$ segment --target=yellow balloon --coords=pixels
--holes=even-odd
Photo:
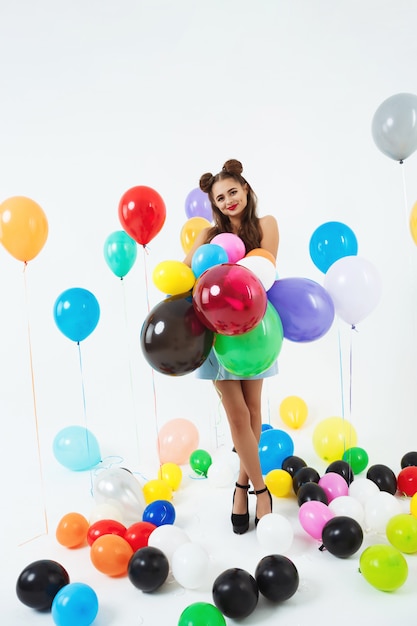
[[[176,464],[171,462],[166,463],[162,464],[158,472],[158,478],[165,481],[170,486],[173,491],[176,491],[179,487],[181,483],[182,479],[182,471],[180,467]]]
[[[345,451],[346,450],[357,445],[357,435],[355,429],[348,421],[341,417],[330,417],[318,423],[313,432],[313,445],[315,450],[319,457],[328,462],[332,462],[336,460],[341,460]]]
[[[168,260],[160,263],[153,269],[153,281],[156,287],[165,294],[172,295],[178,295],[190,291],[193,287],[196,280],[195,276],[190,267],[189,267],[183,262],[175,260]]]
[[[42,208],[35,202],[29,198],[21,196],[15,196],[5,200],[0,206],[0,240],[6,250],[15,258],[26,263],[36,257],[45,244],[48,234],[48,222],[45,214]]]
[[[143,492],[146,504],[149,504],[157,500],[162,500],[171,501],[173,496],[171,486],[164,480],[158,479],[154,479],[149,481],[145,484],[143,488]]]
[[[190,251],[194,243],[197,236],[202,230],[211,226],[211,223],[206,219],[202,217],[192,217],[184,224],[181,230],[180,237],[181,244],[183,249],[186,254]]]
[[[307,405],[303,399],[297,396],[287,396],[281,403],[279,409],[280,416],[283,422],[290,428],[297,429],[301,427],[306,421],[308,413],[308,409]]]
[[[417,493],[416,493],[411,497],[410,504],[410,511],[413,516],[417,517]]]
[[[276,469],[269,471],[265,477],[265,484],[268,488],[272,495],[276,497],[285,497],[289,495],[292,490],[293,483],[291,475],[286,471],[282,469]]]
[[[417,201],[413,206],[410,215],[410,219],[409,221],[411,234],[415,244],[417,245]]]

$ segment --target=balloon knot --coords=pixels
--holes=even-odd
[[[401,159],[399,162],[400,165],[402,165],[404,161]]]
[[[318,551],[324,551],[325,549],[325,547],[323,543],[318,549],[320,550]]]

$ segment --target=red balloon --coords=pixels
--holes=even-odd
[[[397,477],[397,487],[400,492],[407,496],[412,497],[417,491],[417,466],[408,466],[401,470]]]
[[[161,230],[166,218],[166,209],[164,201],[157,191],[147,186],[135,186],[126,191],[120,200],[118,212],[120,221],[124,229],[138,244],[145,245],[155,237]]]
[[[201,321],[212,331],[224,335],[239,335],[250,331],[261,322],[265,314],[268,301],[266,292],[261,282],[253,272],[246,267],[236,264],[224,263],[212,267],[207,270],[199,277],[194,288],[193,297],[194,308]]]
[[[95,522],[90,526],[87,532],[87,543],[91,547],[95,540],[101,536],[107,534],[114,534],[123,537],[126,531],[126,527],[122,524],[115,520],[103,519]]]
[[[150,522],[145,521],[141,521],[133,524],[129,527],[127,529],[124,536],[125,540],[129,543],[135,552],[141,548],[148,546],[148,540],[150,535],[157,526]]]

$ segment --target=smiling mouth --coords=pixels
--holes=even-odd
[[[227,210],[231,211],[235,210],[238,205],[237,203],[231,206],[227,207]]]

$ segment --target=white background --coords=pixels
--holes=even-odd
[[[307,277],[322,283],[324,277],[309,257],[309,240],[314,230],[325,221],[338,220],[350,226],[358,238],[359,254],[374,263],[382,278],[382,301],[354,334],[346,323],[336,320],[328,334],[317,342],[298,344],[285,341],[280,357],[280,375],[264,385],[264,421],[283,429],[278,406],[287,395],[300,395],[310,407],[307,424],[293,433],[295,452],[321,471],[325,468],[312,447],[312,431],[323,418],[342,415],[351,421],[372,463],[384,463],[399,473],[401,455],[416,448],[416,250],[408,226],[408,215],[417,197],[417,168],[414,154],[401,165],[382,154],[371,139],[372,116],[382,101],[399,92],[417,93],[415,28],[417,8],[412,0],[331,1],[327,0],[212,0],[208,3],[188,0],[53,1],[3,0],[0,7],[0,199],[24,194],[43,206],[50,230],[45,247],[26,268],[1,248],[0,403],[3,501],[1,525],[6,554],[1,563],[2,614],[6,624],[52,624],[51,615],[35,613],[17,601],[13,587],[22,568],[35,559],[52,558],[67,566],[71,579],[86,582],[96,590],[101,605],[97,625],[176,624],[181,610],[194,601],[211,601],[211,580],[203,589],[187,592],[171,581],[157,596],[143,596],[125,579],[111,580],[93,569],[86,550],[68,552],[56,543],[53,532],[60,517],[73,509],[89,516],[91,473],[73,473],[59,465],[52,454],[52,439],[60,429],[73,424],[88,425],[99,441],[103,458],[117,457],[144,481],[157,475],[156,433],[163,423],[179,417],[193,420],[200,432],[200,446],[214,454],[219,447],[231,448],[227,425],[210,384],[193,377],[154,376],[140,351],[139,332],[148,309],[164,297],[152,284],[152,269],[159,261],[183,258],[179,232],[187,219],[183,202],[204,171],[217,172],[228,158],[238,158],[259,198],[260,214],[275,214],[280,228],[279,277]],[[376,591],[357,572],[357,555],[343,562],[319,551],[297,525],[297,503],[275,499],[274,511],[290,515],[298,538],[288,553],[299,569],[301,584],[296,596],[278,609],[261,603],[245,623],[324,624],[376,621],[386,626],[403,620],[415,612],[416,557],[409,557],[410,575],[405,585],[393,595]],[[192,481],[185,466],[182,490],[176,496],[177,522],[209,550],[214,572],[242,566],[252,573],[263,552],[253,531],[244,537],[233,537],[229,524],[231,489],[212,489],[205,481]],[[133,185],[150,185],[164,197],[168,216],[161,232],[139,256],[123,283],[113,275],[103,259],[105,237],[121,228],[117,211],[120,196]],[[54,300],[66,289],[79,286],[91,290],[100,302],[101,314],[97,329],[78,348],[56,328],[52,315]]]

